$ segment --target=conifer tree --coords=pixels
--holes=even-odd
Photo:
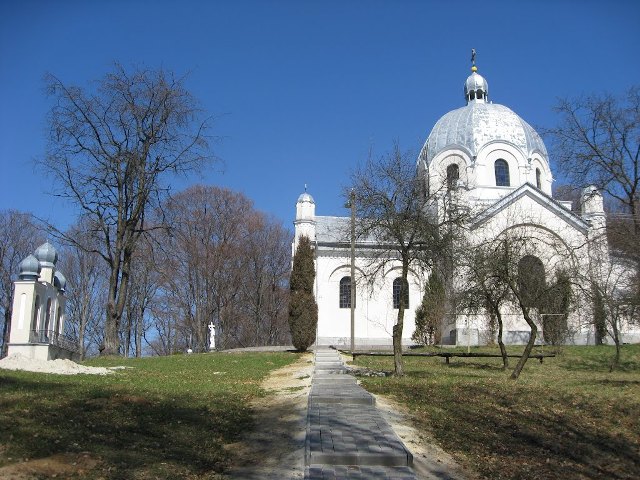
[[[301,236],[293,260],[293,266],[290,281],[290,287],[291,293],[289,309],[289,323],[293,346],[299,351],[306,351],[308,347],[312,345],[315,340],[318,315],[318,309],[313,292],[313,287],[315,276],[314,258],[310,240],[305,236]]]
[[[426,345],[434,344],[441,339],[438,331],[444,317],[446,308],[446,297],[444,285],[440,277],[435,270],[429,276],[428,281],[421,304],[416,311],[415,320],[415,330],[412,338],[417,341],[420,341]]]

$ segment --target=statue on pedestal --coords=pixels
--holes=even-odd
[[[209,350],[213,352],[216,348],[215,341],[215,327],[212,321],[208,326],[210,334],[209,344]]]

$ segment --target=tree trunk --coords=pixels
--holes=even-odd
[[[621,349],[621,345],[619,331],[616,318],[615,317],[611,320],[612,328],[613,338],[615,346],[615,354],[612,360],[609,371],[612,372],[619,366],[620,357]]]
[[[136,318],[135,335],[136,358],[141,358],[141,349],[142,333],[143,327],[142,329],[143,317],[144,313],[140,312],[142,313]]]
[[[402,348],[402,339],[403,325],[405,306],[405,289],[408,285],[407,276],[408,278],[408,262],[403,260],[402,269],[402,279],[399,293],[400,297],[398,313],[396,325],[393,326],[393,340],[394,362],[394,375],[399,377],[404,375],[403,367]]]
[[[0,358],[3,358],[7,356],[9,339],[11,323],[11,317],[12,313],[10,308],[7,308],[4,313],[4,323],[2,333],[2,347],[0,353]],[[7,298],[11,299],[11,295]]]
[[[503,341],[503,326],[502,317],[498,309],[496,313],[496,318],[498,325],[498,337],[497,339],[500,350],[502,356],[503,364],[503,369],[508,368],[508,358],[506,348]]]
[[[526,346],[524,351],[511,375],[511,379],[516,380],[519,376],[524,366],[528,359],[536,340],[537,334],[537,327],[531,318],[529,314],[529,307],[525,307],[520,301],[520,306],[524,317],[531,330],[530,338]]]

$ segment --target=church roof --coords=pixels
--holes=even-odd
[[[546,148],[540,136],[532,127],[509,108],[499,104],[490,103],[488,99],[488,83],[485,78],[477,73],[477,68],[474,64],[471,74],[464,83],[465,106],[448,112],[437,121],[430,134],[422,150],[420,157],[428,165],[434,157],[443,151],[451,149],[461,149],[474,158],[483,147],[493,142],[500,142],[509,144],[521,151],[525,158],[530,158],[533,153],[537,152],[548,161],[548,156]]]
[[[423,148],[421,156],[428,163],[439,153],[445,150],[453,148],[463,148],[471,157],[476,156],[480,149],[491,142],[498,141],[509,143],[520,150],[527,159],[536,150],[547,160],[547,150],[541,138],[529,124],[507,107],[499,104],[470,102],[468,105],[449,112],[439,119],[433,128]]]
[[[502,198],[477,215],[473,221],[471,226],[471,230],[475,229],[488,221],[504,209],[526,196],[531,198],[543,207],[550,211],[570,225],[586,235],[589,228],[589,223],[556,200],[530,184],[526,183],[506,196]]]
[[[321,245],[324,244],[341,244],[346,247],[350,242],[350,217],[322,216],[315,216],[316,226],[316,242]],[[374,244],[377,242],[372,238],[357,238],[357,245],[368,244]]]

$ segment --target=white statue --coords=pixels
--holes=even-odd
[[[215,350],[216,346],[215,345],[215,327],[212,321],[208,326],[210,334],[210,343],[209,350],[211,351]]]

